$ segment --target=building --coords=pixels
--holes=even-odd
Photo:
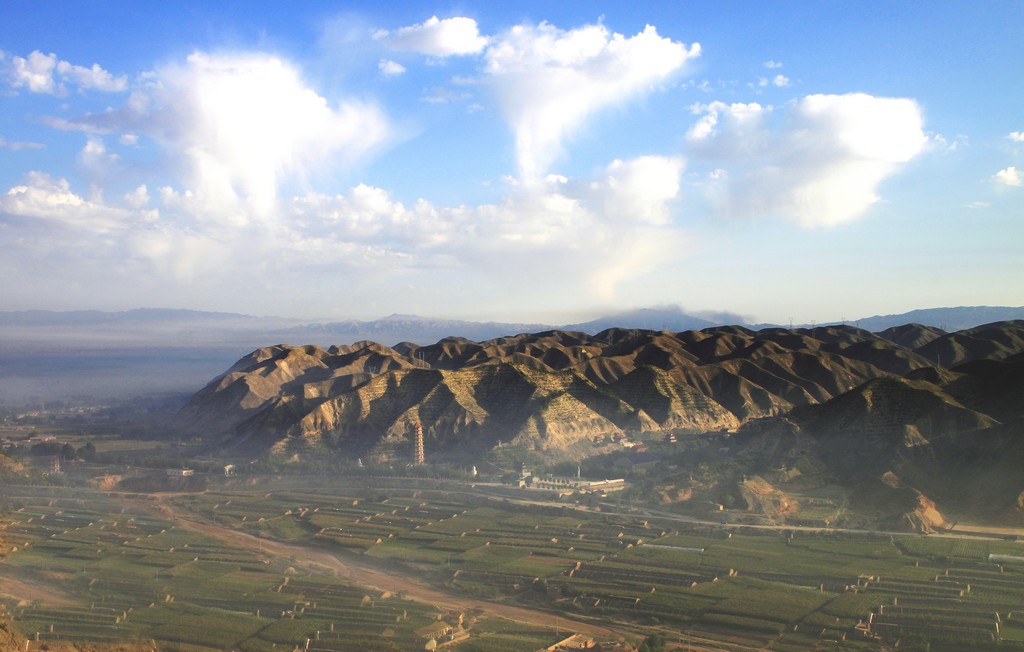
[[[573,477],[547,475],[542,477],[532,477],[530,484],[531,488],[553,491],[557,491],[561,493],[586,492],[595,492],[602,491],[606,492],[620,490],[625,488],[625,479],[587,480],[579,476]]]

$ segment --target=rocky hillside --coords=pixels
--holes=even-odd
[[[805,488],[835,484],[853,488],[853,507],[891,525],[902,518],[918,530],[950,525],[960,515],[1017,524],[1024,523],[1024,378],[1024,353],[996,359],[977,359],[950,369],[920,368],[903,377],[876,377],[847,393],[817,405],[802,406],[781,417],[747,423],[734,438],[733,464],[747,474],[762,473],[785,480],[781,486]],[[991,341],[964,348],[968,357],[992,350]],[[976,333],[944,338],[953,342],[977,339]],[[988,329],[1006,336],[1007,328]]]
[[[507,441],[563,457],[583,455],[585,441],[621,433],[698,432],[736,428],[753,420],[789,414],[795,408],[829,403],[840,423],[859,424],[857,414],[870,405],[872,437],[930,441],[948,428],[985,428],[997,424],[999,417],[972,407],[976,402],[1001,415],[1014,413],[1016,402],[991,395],[987,372],[977,379],[969,371],[949,371],[955,365],[1011,365],[1024,346],[1024,322],[1014,320],[953,333],[911,324],[875,334],[849,326],[753,330],[736,326],[680,332],[610,329],[594,335],[556,330],[477,342],[449,337],[427,347],[404,342],[393,347],[367,341],[327,348],[281,345],[254,350],[196,394],[180,415],[185,429],[242,449],[306,450],[310,445],[342,448],[353,455],[387,456],[408,450],[417,422],[423,426],[428,453],[475,454]],[[931,401],[944,407],[937,412],[888,414],[888,405],[902,405],[903,392],[930,392],[939,391]]]

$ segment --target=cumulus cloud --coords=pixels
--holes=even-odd
[[[1024,143],[1024,132],[1020,131],[1009,132],[1008,137],[1009,139],[1015,142],[1020,142]]]
[[[94,89],[109,92],[121,92],[127,88],[127,78],[123,76],[115,77],[109,72],[101,68],[98,64],[93,64],[90,68],[71,64],[66,61],[60,61],[55,69],[61,78],[83,89]]]
[[[631,100],[667,78],[700,53],[700,44],[686,45],[660,36],[652,25],[630,38],[610,31],[601,24],[565,31],[547,23],[517,26],[494,38],[485,53],[487,81],[494,90],[501,108],[515,133],[517,160],[521,176],[528,180],[538,180],[561,153],[563,140],[587,118],[599,110]]]
[[[182,65],[170,66],[157,71],[157,80],[147,98],[133,98],[128,112],[136,114],[134,127],[147,131],[184,160],[187,187],[212,206],[233,206],[242,201],[264,217],[274,205],[280,185],[286,181],[304,178],[325,162],[352,164],[368,155],[383,143],[390,133],[387,117],[375,105],[350,100],[333,107],[303,80],[295,68],[279,58],[263,54],[210,55],[196,52]]]
[[[407,204],[395,199],[388,190],[362,183],[341,194],[307,193],[279,203],[280,220],[258,222],[205,219],[208,204],[198,194],[165,186],[153,192],[142,184],[113,203],[75,193],[66,180],[35,174],[0,198],[0,223],[8,237],[5,244],[14,258],[34,261],[42,249],[60,253],[65,275],[93,263],[137,275],[131,286],[164,287],[166,292],[184,292],[196,279],[229,289],[232,284],[271,285],[282,276],[331,271],[336,280],[373,268],[374,275],[404,276],[419,282],[473,269],[476,284],[526,288],[541,281],[581,296],[612,299],[623,282],[677,257],[687,248],[684,234],[671,223],[672,206],[678,200],[683,160],[663,156],[614,161],[592,179],[572,180],[552,175],[531,184],[511,185],[500,202],[474,205],[443,206],[423,199]],[[85,149],[104,156],[102,143],[96,141]],[[82,242],[103,242],[92,249],[80,247]]]
[[[399,63],[389,59],[381,59],[378,63],[378,69],[380,73],[386,76],[395,76],[400,75],[406,72],[406,68]]]
[[[95,137],[90,137],[78,156],[79,164],[95,175],[105,175],[112,166],[116,165],[120,158],[116,153],[108,151],[102,139]]]
[[[89,67],[80,66],[58,59],[55,53],[45,54],[37,50],[25,57],[15,56],[11,58],[6,71],[12,85],[17,88],[26,87],[30,91],[36,93],[66,94],[68,84],[83,90],[93,89],[108,92],[121,92],[127,88],[127,77],[123,76],[116,77],[96,64]]]
[[[768,60],[763,63],[763,67],[770,69],[774,69],[783,68],[783,63],[772,60]]]
[[[857,218],[879,199],[876,191],[880,183],[924,150],[927,144],[920,108],[912,99],[879,98],[864,94],[810,95],[777,109],[756,104],[726,104],[719,102],[694,108],[701,116],[687,134],[689,150],[711,160],[729,163],[709,186],[713,202],[720,215],[739,217],[783,216],[805,226],[830,226]]]
[[[599,198],[604,214],[610,218],[656,225],[667,225],[672,219],[671,203],[678,198],[680,190],[680,178],[684,164],[683,159],[676,157],[645,156],[629,161],[616,160],[607,167],[604,178],[591,184],[591,189]]]
[[[26,175],[25,183],[11,188],[0,198],[0,217],[27,219],[35,223],[43,223],[73,230],[76,238],[80,238],[82,233],[97,235],[120,231],[152,220],[155,214],[146,212],[137,213],[101,202],[89,200],[71,190],[69,182],[65,179],[54,179],[43,173],[33,172]]]
[[[42,93],[54,93],[56,87],[53,74],[58,59],[55,54],[46,55],[38,51],[34,51],[25,58],[18,56],[13,57],[10,62],[8,72],[11,78],[11,82],[14,87],[27,87],[31,92]]]
[[[1013,187],[1021,186],[1024,182],[1020,173],[1015,166],[1010,166],[999,171],[993,176],[997,183],[1008,186]]]
[[[487,39],[480,35],[476,20],[466,17],[456,17],[441,19],[434,16],[420,24],[403,27],[393,34],[383,31],[376,34],[377,38],[386,40],[388,47],[394,50],[420,53],[436,57],[446,57],[456,55],[467,55],[481,52],[487,43]]]
[[[289,208],[293,230],[292,246],[303,251],[296,264],[328,264],[342,254],[346,264],[388,269],[392,273],[402,269],[435,277],[449,270],[473,269],[475,282],[498,282],[503,287],[528,288],[537,282],[584,297],[612,299],[623,283],[677,257],[688,248],[683,232],[669,224],[670,205],[677,200],[682,160],[646,156],[636,160],[613,162],[594,180],[571,180],[554,174],[530,184],[513,184],[500,202],[473,206],[439,206],[422,199],[407,207],[380,188],[361,185],[342,195],[311,195],[295,199]]]

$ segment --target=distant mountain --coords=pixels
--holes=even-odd
[[[480,342],[511,335],[558,330],[594,334],[612,328],[681,332],[734,324],[763,329],[771,325],[750,326],[747,318],[731,313],[687,313],[676,306],[633,310],[561,327],[528,323],[473,322],[397,314],[375,320],[313,321],[282,317],[257,317],[243,314],[164,309],[138,309],[119,312],[79,311],[62,312],[44,311],[0,312],[0,403],[76,398],[110,398],[156,392],[191,390],[247,352],[274,344],[313,344],[326,347],[370,340],[394,347],[403,342],[426,345],[449,336]],[[949,331],[1024,315],[1024,308],[965,307],[924,310],[892,316],[867,318],[857,322],[865,330],[882,331],[882,338],[913,350]],[[923,352],[944,367],[965,359],[957,351],[958,343],[946,342]],[[914,322],[927,330],[891,331]]]
[[[138,309],[118,312],[86,311],[57,312],[40,310],[0,312],[0,350],[14,343],[62,343],[68,346],[147,345],[166,347],[224,345],[258,347],[276,343],[294,343],[322,345],[347,344],[367,339],[390,345],[406,341],[423,345],[451,336],[480,341],[516,334],[556,329],[594,334],[610,328],[638,329],[677,332],[734,324],[766,329],[774,324],[752,324],[749,318],[731,312],[706,312],[688,313],[676,306],[625,311],[583,322],[559,325],[529,323],[452,320],[404,314],[394,314],[375,320],[312,321],[283,317],[260,317],[243,314],[170,309]],[[897,315],[868,317],[846,322],[873,333],[914,323],[948,332],[958,331],[988,323],[1024,318],[1024,307],[959,307],[917,310]]]
[[[744,324],[748,321],[742,316],[732,313],[721,312],[697,316],[684,313],[680,307],[669,307],[665,308],[643,308],[609,315],[585,322],[560,326],[559,329],[569,331],[581,331],[592,335],[610,328],[640,329],[676,332],[699,329],[728,324]]]
[[[394,314],[373,321],[348,320],[333,322],[305,324],[278,330],[268,333],[279,342],[317,343],[326,346],[333,344],[346,344],[364,340],[372,340],[391,345],[405,341],[424,344],[436,341],[445,337],[455,336],[478,340],[484,340],[504,336],[554,328],[547,325],[532,323],[479,322],[430,318],[416,315]]]
[[[907,324],[917,324],[938,328],[947,332],[959,331],[994,322],[1024,319],[1024,307],[986,306],[968,306],[966,307],[947,307],[915,310],[901,314],[866,317],[847,322],[869,331],[876,332]]]
[[[57,312],[51,311],[32,311],[0,312],[0,349],[7,348],[13,343],[45,344],[58,342],[71,347],[103,348],[110,345],[121,347],[135,345],[165,347],[196,346],[201,347],[218,344],[243,344],[253,346],[266,345],[266,333],[301,323],[299,320],[275,317],[256,317],[242,314],[170,309],[136,309],[120,312],[82,311]]]

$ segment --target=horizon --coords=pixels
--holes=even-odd
[[[477,325],[500,325],[560,328],[585,325],[592,322],[611,321],[617,318],[629,319],[648,312],[663,316],[672,315],[706,321],[717,326],[733,325],[757,328],[813,328],[817,326],[846,325],[858,325],[860,321],[901,319],[920,313],[936,313],[946,311],[963,311],[961,318],[969,317],[969,311],[1024,311],[1024,306],[942,306],[912,309],[901,313],[880,313],[830,320],[811,320],[804,322],[776,322],[759,320],[752,316],[728,311],[690,310],[678,304],[629,308],[606,313],[592,314],[585,319],[532,322],[527,320],[467,319],[446,316],[409,313],[392,313],[366,319],[350,317],[318,317],[304,318],[270,314],[258,314],[144,306],[115,311],[90,309],[59,311],[44,309],[14,310],[0,310],[0,315],[31,314],[39,313],[51,315],[97,314],[104,316],[121,316],[136,313],[167,313],[194,314],[203,317],[240,318],[271,321],[276,320],[290,324],[277,327],[286,328],[340,324],[351,322],[363,324],[408,320],[455,322]],[[635,328],[635,326],[618,326],[624,328]],[[901,322],[908,325],[913,322]]]
[[[910,312],[921,306],[1024,306],[1024,178],[1024,123],[1018,111],[1024,92],[1014,63],[1024,22],[1024,5],[1006,1],[968,7],[955,3],[766,5],[740,2],[727,15],[716,2],[627,6],[468,3],[455,10],[433,3],[312,2],[286,8],[266,2],[233,7],[51,3],[7,11],[0,39],[0,234],[3,310],[124,311],[140,306],[322,320],[371,320],[397,313],[463,320],[549,324],[575,323],[644,306],[703,306],[686,314],[733,313],[761,323],[833,323]]]

